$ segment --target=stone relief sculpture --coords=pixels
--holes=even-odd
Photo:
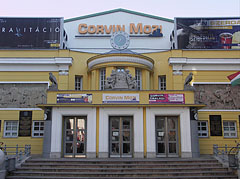
[[[105,83],[105,89],[108,90],[135,90],[137,89],[137,85],[136,80],[129,72],[129,70],[123,71],[118,71],[112,70],[110,77],[107,77],[107,79]]]
[[[58,86],[57,81],[55,76],[50,72],[49,75],[49,80],[53,83],[49,86],[49,90],[54,90],[52,91],[58,90]]]
[[[45,84],[0,84],[0,108],[35,108],[37,103],[38,104],[45,104],[47,101],[47,90],[48,86],[45,82]]]
[[[192,90],[190,91],[195,90],[193,86],[190,85],[191,80],[192,82],[193,77],[193,73],[190,72],[188,76],[186,78],[184,84],[184,90]]]
[[[204,104],[208,105],[204,108],[211,109],[240,109],[240,86],[233,86],[235,87],[228,85],[216,85],[203,84],[199,85],[194,85],[196,89],[195,94],[195,102],[199,104]]]

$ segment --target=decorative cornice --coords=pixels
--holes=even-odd
[[[114,62],[126,62],[139,64],[144,65],[150,69],[152,70],[153,68],[153,62],[150,62],[150,61],[143,58],[138,57],[126,56],[104,56],[106,57],[101,57],[90,61],[88,64],[88,69],[91,70],[94,66],[105,63]]]
[[[0,81],[0,84],[47,84],[49,88],[50,85],[50,82],[48,81]]]
[[[69,66],[73,64],[72,63],[73,59],[70,57],[65,57],[61,58],[57,57],[58,58],[0,58],[0,71],[59,71],[63,70],[67,71],[69,70]]]
[[[222,58],[224,59],[216,58],[206,58],[202,59],[198,58],[180,58],[170,57],[169,60],[169,64],[186,64],[190,65],[190,64],[209,65],[240,65],[240,58]]]
[[[64,20],[64,23],[71,22],[73,21],[85,19],[98,16],[105,15],[117,12],[123,12],[135,15],[146,17],[154,19],[162,20],[168,22],[174,23],[174,20],[160,17],[147,14],[138,12],[125,9],[120,8],[118,9],[117,9],[101,12],[93,14],[77,17],[69,19]]]
[[[173,66],[173,74],[179,74],[183,71],[192,70],[204,71],[205,70],[212,70],[216,71],[220,70],[231,71],[235,71],[240,69],[240,58],[206,58],[202,59],[198,58],[186,58],[170,57],[169,60],[169,64]]]

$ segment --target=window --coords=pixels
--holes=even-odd
[[[221,115],[211,115],[209,116],[210,118],[210,132],[211,136],[222,136],[222,128]]]
[[[75,90],[79,91],[82,90],[82,76],[75,76]]]
[[[224,133],[224,137],[228,138],[232,138],[237,137],[237,131],[236,122],[232,121],[223,121],[223,127]]]
[[[136,69],[135,72],[135,77],[137,85],[137,90],[141,90],[142,89],[141,86],[142,86],[141,83],[142,79],[141,81],[141,70],[140,69]]]
[[[102,90],[106,89],[105,88],[105,84],[106,74],[106,70],[107,69],[103,68],[101,69],[100,70],[100,83],[99,83],[100,85],[99,89]]]
[[[18,137],[18,121],[5,121],[4,124],[4,137]]]
[[[206,121],[198,121],[198,136],[201,137],[208,137],[208,122]]]
[[[43,137],[44,133],[44,121],[33,121],[33,124],[32,137]]]
[[[159,90],[166,90],[166,75],[162,75],[158,77],[159,83]]]

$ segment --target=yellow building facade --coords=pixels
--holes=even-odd
[[[0,73],[1,99],[0,118],[1,124],[0,141],[9,146],[31,144],[31,154],[52,158],[71,157],[104,158],[115,157],[149,158],[162,157],[196,157],[200,154],[213,154],[213,145],[233,145],[239,140],[240,108],[239,103],[240,86],[232,87],[227,77],[240,70],[240,50],[178,50],[168,49],[149,52],[135,52],[126,48],[122,50],[110,48],[103,53],[99,49],[91,48],[91,52],[83,48],[78,49],[70,46],[75,42],[70,40],[69,49],[47,50],[0,50]],[[157,18],[122,10],[119,11],[147,18]],[[86,17],[79,20],[112,14],[113,12]],[[157,19],[168,23],[173,24],[173,22],[162,19]],[[192,72],[192,78],[187,82],[188,77]],[[73,21],[66,21],[65,24],[75,22],[75,18]],[[106,41],[110,41],[110,36],[106,36]],[[86,26],[81,25],[82,32]],[[70,24],[67,29],[74,28]],[[91,41],[93,37],[85,37]],[[89,19],[89,24],[94,23]]]

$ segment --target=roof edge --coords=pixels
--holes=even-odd
[[[147,14],[143,13],[130,10],[119,8],[118,9],[108,10],[110,11],[105,11],[97,13],[87,15],[73,18],[68,19],[64,20],[64,23],[70,22],[83,19],[89,18],[97,16],[104,15],[117,12],[124,12],[137,15],[147,17],[156,19],[174,23],[174,20],[166,18],[164,18],[157,16]]]

